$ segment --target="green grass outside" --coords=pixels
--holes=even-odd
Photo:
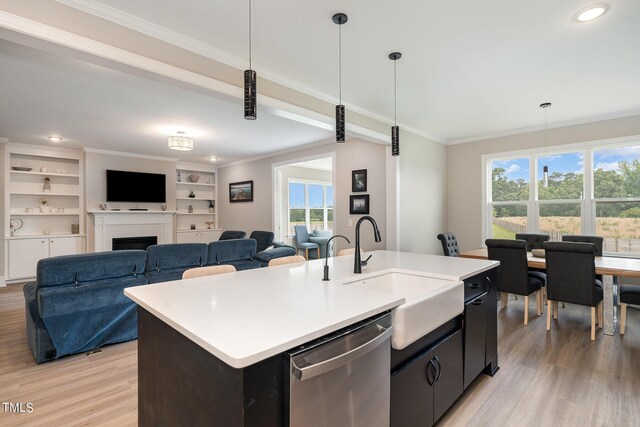
[[[499,226],[495,224],[493,224],[493,238],[500,239],[515,239],[515,232],[509,230]]]

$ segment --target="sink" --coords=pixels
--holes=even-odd
[[[462,281],[449,281],[411,274],[395,272],[388,272],[372,277],[345,282],[344,285],[354,286],[404,297],[406,302],[392,310],[392,348],[400,350],[404,348],[451,319],[462,313],[464,309],[464,289]]]

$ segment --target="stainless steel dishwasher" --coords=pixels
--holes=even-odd
[[[288,353],[289,365],[289,425],[293,427],[346,427],[350,426],[375,427],[388,427],[390,420],[390,358],[391,316],[388,312],[336,332],[328,336],[304,345]]]

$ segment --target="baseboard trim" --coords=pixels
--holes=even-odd
[[[4,276],[0,276],[0,287],[6,287],[6,283],[5,278]]]

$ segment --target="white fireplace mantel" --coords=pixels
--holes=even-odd
[[[156,236],[158,244],[173,243],[173,224],[175,211],[89,211],[89,213],[95,217],[94,224],[94,233],[95,251],[108,251],[112,250],[112,242],[113,238],[135,237],[148,236]]]

